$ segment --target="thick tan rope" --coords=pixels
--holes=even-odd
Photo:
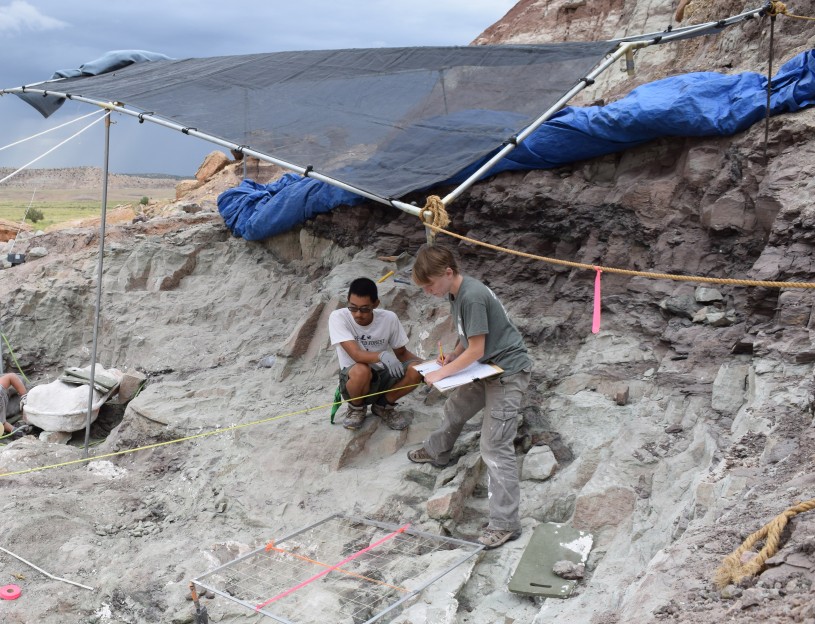
[[[449,225],[450,221],[445,205],[438,196],[432,195],[427,198],[426,204],[419,214],[419,218],[422,222],[425,225],[439,231]],[[424,212],[430,212],[431,216],[427,219]]]
[[[786,282],[693,276],[639,271],[581,263],[546,257],[497,246],[448,231],[425,221],[421,221],[429,228],[438,233],[442,233],[457,239],[490,249],[526,258],[567,267],[595,271],[600,270],[606,273],[645,277],[655,279],[664,279],[680,281],[759,287],[782,288],[794,288],[811,289],[815,288],[815,283],[805,282]],[[445,212],[445,217],[449,218]]]
[[[767,13],[771,16],[779,15],[784,15],[788,17],[799,19],[810,20],[814,20],[815,22],[815,17],[802,16],[793,14],[787,12],[787,8],[784,2],[774,1],[771,7]]]
[[[731,583],[737,583],[744,578],[751,577],[760,572],[767,560],[776,554],[779,549],[780,537],[788,521],[797,514],[815,509],[815,498],[788,509],[779,515],[766,525],[749,536],[740,547],[724,559],[720,567],[716,572],[714,580],[719,590]],[[765,540],[765,545],[760,552],[746,563],[741,562],[741,556],[761,540]]]

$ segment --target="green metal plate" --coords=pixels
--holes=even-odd
[[[575,563],[585,563],[592,546],[593,539],[591,534],[573,528],[564,524],[554,523],[542,523],[536,527],[528,544],[509,583],[508,590],[514,593],[533,596],[567,598],[578,581],[563,579],[551,571],[555,563],[566,560]]]

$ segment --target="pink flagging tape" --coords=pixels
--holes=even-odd
[[[273,602],[278,600],[298,590],[344,565],[389,540],[404,532],[410,527],[410,522],[395,531],[367,547],[355,553],[338,563],[319,573],[291,588],[264,602],[256,607],[256,612],[260,610]]]
[[[601,275],[602,271],[599,267],[595,267],[596,273],[594,291],[594,305],[593,314],[592,333],[596,334],[600,331],[601,317]]]
[[[3,586],[0,590],[0,597],[4,600],[15,600],[20,597],[21,593],[21,589],[19,586],[12,584]]]

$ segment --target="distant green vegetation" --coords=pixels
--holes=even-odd
[[[31,207],[27,212],[26,217],[27,220],[33,223],[44,220],[44,215],[42,211],[35,207]]]
[[[53,225],[67,221],[79,220],[101,215],[101,205],[98,200],[94,201],[70,200],[72,201],[62,201],[34,202],[29,211],[29,217],[25,222],[37,229],[44,230]],[[21,222],[28,206],[27,202],[11,201],[0,198],[0,218],[14,222]],[[35,209],[42,214],[43,218],[34,224],[31,219],[31,214]],[[130,202],[119,200],[108,199],[108,206],[109,210],[120,204]]]

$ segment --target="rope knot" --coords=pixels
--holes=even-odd
[[[419,218],[424,225],[441,229],[449,226],[450,220],[444,204],[437,195],[432,195],[428,197],[425,205],[419,214]],[[426,211],[431,213],[429,218],[424,215]]]
[[[767,13],[771,16],[775,16],[779,14],[786,14],[787,10],[786,5],[782,2],[775,0],[773,0],[769,9]]]

